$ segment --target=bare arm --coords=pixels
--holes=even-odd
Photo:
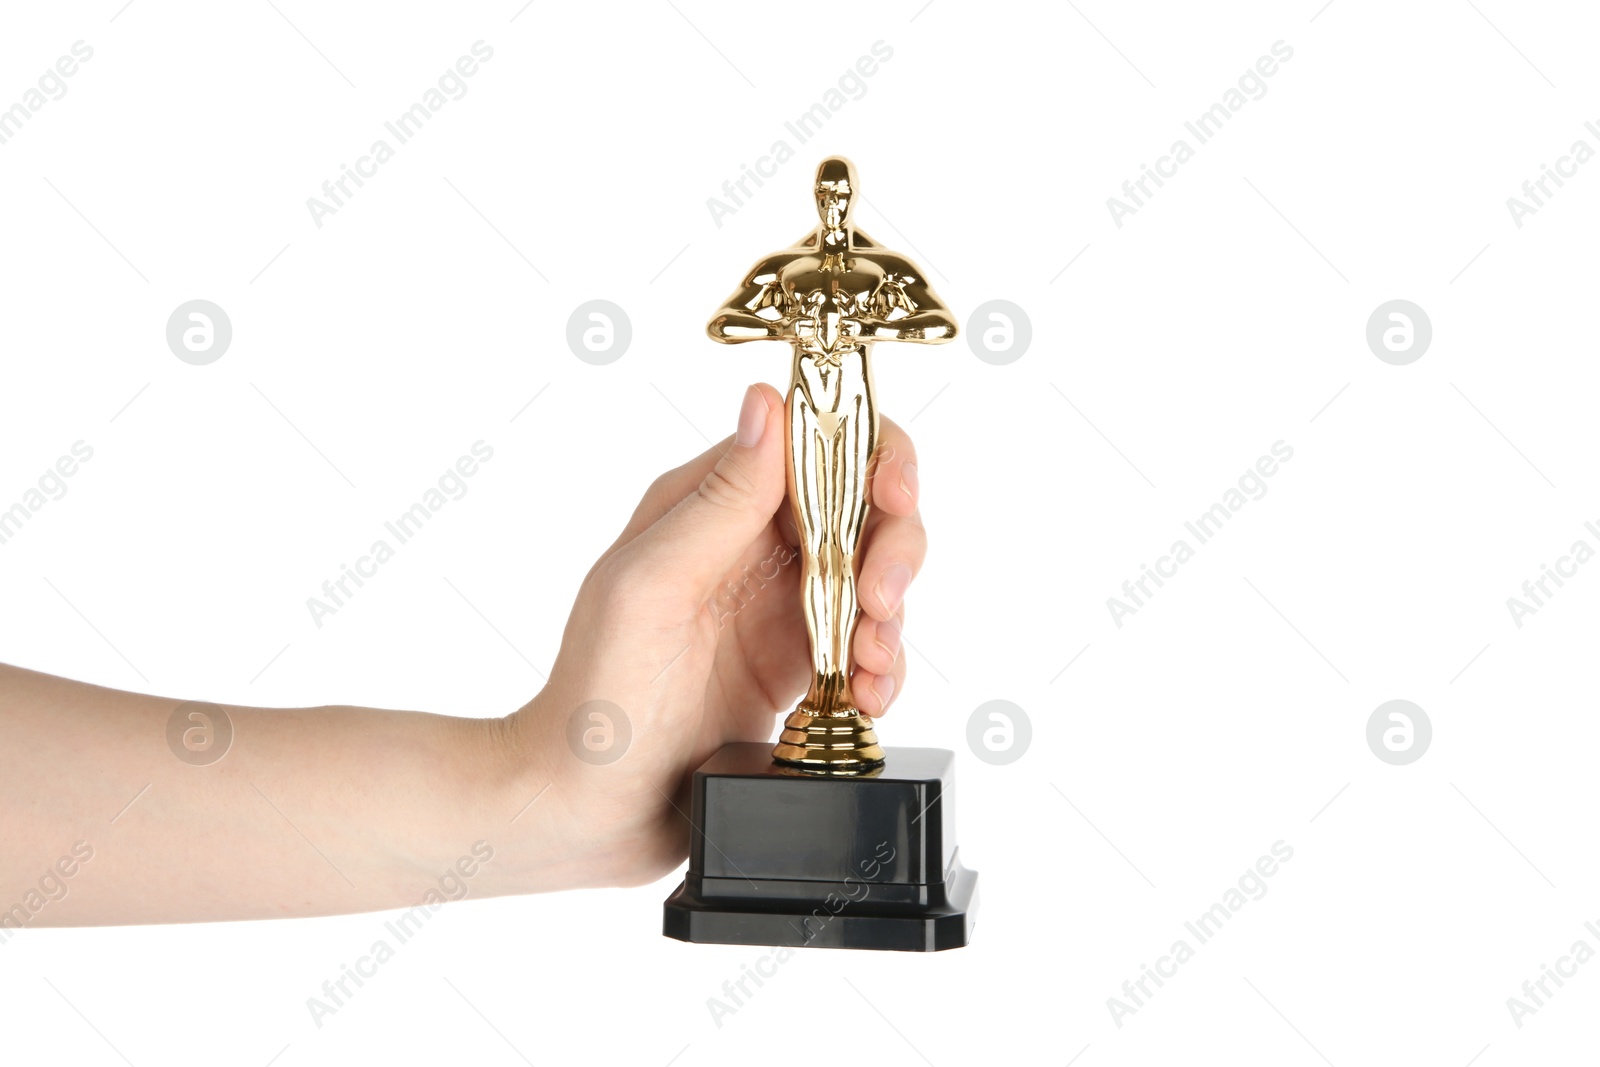
[[[315,915],[413,906],[465,857],[474,896],[561,887],[577,879],[565,831],[548,817],[558,806],[531,809],[513,825],[510,820],[550,777],[535,764],[514,758],[508,719],[480,720],[358,708],[279,709],[223,708],[235,736],[224,757],[209,765],[186,764],[168,747],[168,720],[181,701],[109,690],[0,664],[0,923],[7,927],[170,922]]]

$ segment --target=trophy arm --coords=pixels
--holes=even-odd
[[[873,340],[931,343],[940,344],[953,340],[958,335],[958,327],[953,318],[941,308],[924,310],[890,322],[875,323],[863,331],[863,335]]]
[[[706,329],[708,336],[719,343],[732,344],[750,341],[787,339],[785,324],[778,320],[770,320],[749,312],[740,307],[728,306],[716,313],[708,323]]]
[[[709,321],[706,328],[708,336],[721,343],[737,343],[760,340],[784,340],[793,338],[791,324],[784,312],[784,292],[779,280],[781,269],[790,256],[767,257],[754,266],[739,289],[731,295]]]
[[[874,313],[863,326],[862,335],[870,340],[930,343],[947,343],[957,336],[959,327],[948,307],[929,284],[921,267],[900,255],[889,253],[873,256],[884,272],[885,281],[874,296]]]

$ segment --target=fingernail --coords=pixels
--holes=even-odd
[[[880,708],[887,709],[895,690],[895,682],[892,676],[886,675],[879,675],[874,683],[873,687],[880,699]]]
[[[876,587],[876,595],[886,613],[892,614],[899,608],[912,579],[911,567],[903,563],[897,563],[890,566],[884,573]]]
[[[735,445],[749,448],[758,445],[764,433],[767,420],[768,408],[766,400],[759,388],[752,385],[747,391],[741,409],[735,439]]]
[[[891,663],[897,660],[902,644],[901,627],[898,619],[878,624],[877,630],[878,634],[877,642],[890,657]]]
[[[917,467],[910,463],[905,463],[902,468],[900,487],[912,501],[916,502],[919,486]]]

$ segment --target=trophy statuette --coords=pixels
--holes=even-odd
[[[870,356],[875,341],[943,343],[955,338],[958,325],[914,262],[871,241],[850,219],[860,186],[853,163],[833,156],[820,164],[814,188],[819,224],[795,245],[762,258],[706,326],[718,342],[784,341],[793,347],[792,378],[786,397],[788,494],[800,540],[802,606],[812,654],[811,684],[769,754],[760,743],[729,743],[693,774],[690,871],[665,906],[664,933],[680,940],[717,943],[932,950],[966,945],[975,912],[977,875],[959,864],[950,797],[954,754],[940,749],[882,749],[872,724],[850,698],[850,650],[858,616],[857,556],[870,507],[867,488],[879,432]]]

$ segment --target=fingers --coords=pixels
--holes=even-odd
[[[869,490],[871,504],[889,515],[905,517],[911,516],[917,508],[919,489],[915,450],[909,435],[893,421],[885,417],[880,417],[879,442],[871,467]]]
[[[914,512],[906,517],[884,517],[868,534],[863,562],[858,580],[858,601],[866,615],[881,622],[891,619],[900,608],[910,584],[924,562],[927,549],[927,535],[918,515]]]
[[[887,622],[862,617],[858,623],[853,641],[852,658],[857,668],[877,674],[890,674],[901,656],[904,617],[903,609]]]
[[[907,660],[899,650],[900,619],[889,622],[863,620],[858,627],[855,644],[857,666],[852,678],[852,696],[858,708],[869,717],[879,717],[885,713],[902,686],[906,676]],[[883,646],[886,641],[893,646],[893,651]],[[865,644],[871,648],[864,648],[863,631],[867,634]]]
[[[874,527],[889,516],[912,516],[920,499],[915,450],[908,434],[893,420],[880,416],[880,441],[869,471],[869,497],[875,509],[869,520]],[[649,487],[612,549],[627,543],[662,517],[687,495],[696,489],[733,445],[734,437],[730,435],[682,465],[664,473]],[[778,508],[779,528],[791,545],[799,545],[800,538],[789,508]]]
[[[630,542],[664,516],[690,494],[695,492],[735,446],[735,435],[729,435],[684,464],[663,473],[648,487],[624,529],[602,556],[602,560]],[[791,545],[798,544],[798,534],[794,532],[793,520],[789,517],[785,533]],[[761,388],[771,404],[777,392],[764,384]],[[778,397],[775,404],[780,411],[783,407],[782,398]],[[780,516],[786,516],[788,508],[778,508]]]
[[[733,445],[734,437],[729,435],[686,463],[659,476],[646,491],[624,530],[617,540],[617,546],[627,543],[662,517],[690,493],[694,491]]]
[[[924,563],[928,540],[917,509],[920,494],[915,449],[909,435],[891,419],[880,419],[880,441],[873,461],[870,491],[874,510],[868,525],[865,554],[858,582],[858,600],[867,616],[881,623],[892,619],[899,610],[910,583]]]
[[[660,576],[672,587],[694,597],[705,597],[769,524],[785,494],[783,408],[782,399],[770,385],[751,386],[742,404],[734,443],[688,494],[638,536],[624,551],[630,559],[639,561],[647,573]]]

